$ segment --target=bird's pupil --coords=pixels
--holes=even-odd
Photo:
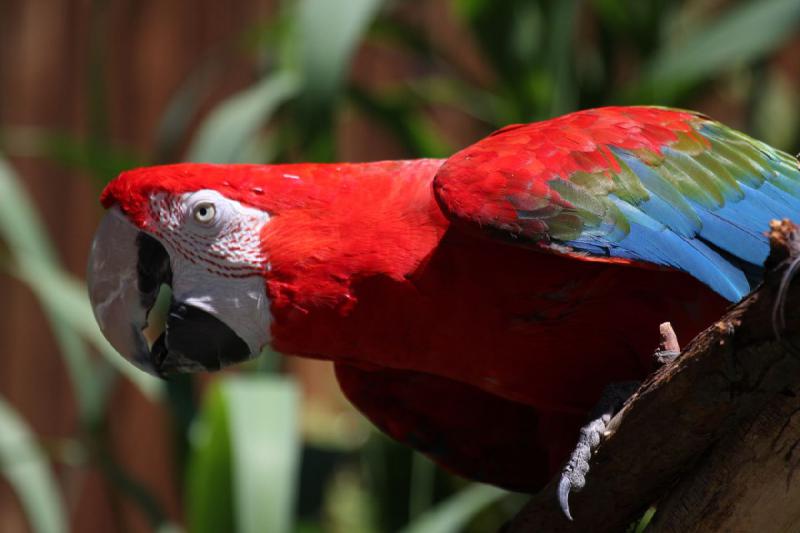
[[[199,213],[202,217],[206,216],[206,209],[205,207],[201,207],[199,211]]]

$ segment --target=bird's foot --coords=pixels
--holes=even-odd
[[[578,441],[567,463],[562,471],[558,487],[558,498],[560,506],[566,517],[572,521],[568,500],[570,492],[579,492],[586,484],[586,476],[590,468],[589,460],[592,454],[598,446],[613,415],[621,409],[625,402],[641,384],[637,381],[610,383],[604,390],[598,403],[592,413],[590,422],[581,428]]]
[[[578,441],[566,465],[562,471],[558,487],[558,498],[561,509],[568,519],[572,520],[569,505],[569,494],[573,491],[578,492],[585,486],[587,474],[590,468],[589,460],[593,451],[599,444],[601,435],[605,432],[606,426],[611,419],[611,415],[603,415],[581,428]]]
[[[586,476],[590,468],[589,462],[592,454],[599,444],[613,415],[617,413],[639,386],[638,380],[632,382],[612,383],[605,388],[597,405],[590,416],[592,420],[581,429],[579,439],[566,465],[562,471],[558,489],[558,498],[560,506],[566,517],[572,521],[568,500],[570,492],[579,492],[586,484]],[[680,353],[680,347],[676,335],[669,322],[664,322],[659,327],[661,339],[658,347],[654,354],[657,364],[663,366],[675,360]]]

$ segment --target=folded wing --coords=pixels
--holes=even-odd
[[[577,112],[547,121],[506,127],[449,158],[436,175],[434,186],[440,205],[456,226],[486,231],[497,237],[586,260],[628,263],[645,267],[665,267],[686,271],[732,302],[744,296],[761,276],[761,266],[769,251],[765,233],[771,218],[797,217],[800,212],[800,171],[793,157],[708,118],[692,112],[652,107],[610,107]]]

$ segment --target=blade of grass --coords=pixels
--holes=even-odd
[[[162,381],[139,370],[118,354],[105,338],[97,325],[89,302],[85,285],[63,271],[48,264],[29,257],[22,257],[17,259],[17,266],[11,269],[11,273],[29,286],[44,307],[60,322],[67,325],[91,343],[105,358],[108,363],[140,389],[143,394],[152,400],[163,394],[163,385]],[[81,372],[82,377],[97,376],[90,368]],[[93,387],[97,385],[90,382],[80,381],[80,387]]]
[[[201,412],[190,433],[191,453],[187,464],[186,477],[186,513],[188,530],[194,533],[213,533],[219,531],[235,531],[232,487],[231,454],[228,413],[223,393],[219,384],[215,384],[207,391]]]
[[[444,76],[432,75],[407,82],[408,88],[418,98],[428,104],[441,105],[455,108],[461,112],[469,115],[494,127],[500,127],[498,121],[503,105],[498,96],[486,90],[470,85],[458,79]]]
[[[58,485],[43,452],[26,423],[4,399],[0,398],[0,472],[6,479],[18,497],[20,503],[26,514],[31,530],[35,533],[59,533],[67,531],[67,521],[64,503],[61,498]]]
[[[795,0],[761,0],[743,3],[729,9],[712,24],[670,46],[664,48],[652,59],[643,76],[642,85],[662,97],[666,97],[690,84],[710,77],[733,66],[745,65],[762,56],[784,42],[789,34],[796,29],[800,18],[800,3]]]
[[[112,178],[124,170],[144,165],[144,158],[134,150],[121,143],[89,137],[78,136],[72,133],[34,126],[6,126],[2,130],[0,137],[0,149],[9,155],[24,157],[42,158],[53,162],[64,168],[78,170],[91,175],[93,184],[99,187],[104,185]]]
[[[651,505],[645,512],[640,520],[635,523],[631,529],[633,530],[633,533],[643,533],[647,528],[655,515],[657,508]]]
[[[256,533],[261,531],[288,532],[292,523],[297,479],[299,471],[299,448],[298,392],[293,382],[285,378],[260,375],[227,380],[224,384],[230,415],[231,442],[234,462],[233,479],[235,490],[237,524],[241,533]]]
[[[242,91],[219,104],[203,122],[188,152],[187,160],[220,163],[241,162],[244,148],[263,125],[267,123],[280,106],[295,95],[299,87],[296,76],[286,71],[279,71],[266,77],[251,87]]]
[[[563,0],[554,4],[550,16],[549,25],[560,29],[560,31],[549,32],[549,68],[554,84],[555,90],[550,98],[549,113],[553,116],[557,116],[575,109],[577,102],[577,88],[574,78],[573,66],[575,62],[574,55],[575,32],[578,25],[578,2],[574,0]]]
[[[293,108],[294,113],[288,146],[292,148],[295,156],[309,161],[330,161],[336,157],[336,144],[334,118],[338,109],[336,105],[353,53],[383,2],[379,0],[348,0],[346,10],[341,3],[324,0],[301,0],[297,2],[286,2],[287,11],[293,22],[282,43],[285,52],[281,58],[286,67],[298,73],[302,84],[299,97]]]
[[[162,388],[160,382],[137,370],[122,359],[105,340],[97,326],[88,300],[86,288],[60,267],[53,247],[31,202],[10,166],[0,159],[0,235],[11,253],[0,261],[0,266],[26,284],[39,300],[48,319],[65,361],[84,427],[96,430],[100,426],[104,412],[105,401],[112,377],[109,366],[92,364],[83,337],[96,345],[100,351],[138,386],[142,392],[152,397]],[[20,499],[26,507],[31,507],[31,501],[54,508],[49,512],[63,514],[42,487],[41,468],[29,467],[20,471],[12,471],[11,484],[20,483],[19,477],[28,478],[29,485],[22,485]],[[32,440],[20,432],[13,419],[6,416],[6,426],[0,416],[0,449],[6,436],[18,445],[17,452],[24,447],[20,443]],[[29,515],[35,531],[64,531],[66,526],[52,526],[48,513],[36,507]],[[3,465],[10,468],[23,464],[13,460],[3,460]],[[24,443],[32,452],[39,453],[34,443]],[[139,491],[147,497],[146,491]],[[120,480],[112,476],[112,481]]]
[[[62,269],[56,256],[55,249],[31,201],[10,165],[0,158],[0,237],[6,244],[10,253],[10,260],[5,262],[5,268],[29,286],[42,304],[60,343],[69,369],[73,387],[84,415],[98,414],[102,409],[101,402],[102,394],[100,377],[82,346],[81,336],[93,344],[117,368],[147,395],[152,398],[162,387],[157,380],[139,371],[123,360],[103,337],[94,319],[85,287]]]
[[[83,139],[71,134],[52,132],[43,132],[41,151],[42,156],[67,168],[75,169],[86,172],[91,175],[93,181],[98,187],[102,187],[111,179],[124,170],[144,165],[144,159],[132,150],[122,145],[91,137]]]
[[[349,0],[345,10],[341,3],[328,0],[302,0],[297,4],[295,33],[290,37],[297,45],[295,59],[296,65],[302,78],[304,98],[308,99],[312,107],[329,104],[338,91],[356,45],[383,3],[382,0]]]
[[[207,395],[199,422],[193,432],[193,450],[187,473],[187,501],[189,529],[194,532],[233,531],[244,533],[267,531],[279,533],[290,531],[293,516],[299,457],[298,393],[292,381],[274,376],[227,377],[214,384]]]
[[[409,490],[409,518],[413,520],[421,516],[431,505],[434,499],[436,468],[434,464],[426,457],[419,453],[415,453],[412,458]]]
[[[178,157],[178,149],[181,143],[185,139],[194,118],[204,100],[209,94],[222,73],[223,56],[217,54],[213,54],[208,57],[194,70],[187,77],[171,96],[169,101],[156,129],[154,155],[153,159],[155,163],[169,163]]]
[[[403,529],[401,533],[456,533],[461,531],[477,513],[492,503],[507,495],[506,491],[489,485],[473,484],[455,494],[423,514]]]
[[[25,255],[35,257],[43,261],[53,263],[57,262],[55,249],[47,235],[42,222],[36,213],[35,209],[27,194],[21,186],[18,177],[12,168],[4,159],[0,157],[0,235],[8,247],[12,256]]]
[[[5,243],[10,253],[10,257],[0,261],[0,266],[7,270],[18,268],[19,257],[28,257],[43,263],[56,264],[55,250],[47,237],[40,219],[36,214],[28,196],[20,186],[15,171],[0,157],[0,237]],[[56,314],[46,309],[46,313],[66,364],[73,390],[76,396],[79,411],[83,420],[93,420],[101,410],[101,391],[98,383],[94,380],[93,371],[85,346],[79,335],[59,320]]]
[[[425,115],[422,109],[410,102],[403,99],[382,98],[372,94],[356,86],[350,86],[348,94],[351,100],[359,109],[378,121],[395,134],[398,140],[410,153],[417,157],[446,157],[453,153],[453,149],[441,135],[436,126],[429,117]]]

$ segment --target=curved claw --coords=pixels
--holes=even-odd
[[[563,472],[558,487],[558,499],[560,507],[562,511],[568,520],[572,521],[573,519],[570,512],[569,503],[569,497],[572,487],[571,479]]]

